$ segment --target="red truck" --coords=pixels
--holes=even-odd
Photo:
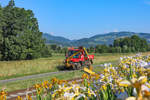
[[[94,55],[88,55],[88,54],[87,50],[83,47],[75,48],[71,47],[73,48],[68,48],[68,52],[67,52],[65,61],[65,65],[67,68],[80,69],[84,67],[82,66],[91,66],[89,65],[93,64]]]

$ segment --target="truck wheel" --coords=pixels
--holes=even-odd
[[[77,71],[78,70],[81,69],[81,64],[79,62],[76,66]]]
[[[90,60],[91,64],[93,64],[93,60]]]
[[[76,65],[72,65],[72,69],[75,70],[76,70]]]

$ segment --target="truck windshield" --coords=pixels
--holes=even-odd
[[[73,55],[75,53],[79,51],[70,50],[68,53],[69,57]],[[74,56],[72,57],[75,58],[79,58],[80,53]]]

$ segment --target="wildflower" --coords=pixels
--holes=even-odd
[[[6,100],[6,96],[7,94],[3,89],[0,93],[0,100]]]
[[[31,96],[28,95],[28,100],[32,100]]]
[[[49,84],[49,89],[53,88],[52,87],[52,84]]]
[[[47,89],[48,87],[48,81],[44,81],[42,84],[43,87]]]
[[[82,79],[86,79],[84,78],[88,79],[88,75],[84,73],[82,76]]]
[[[74,93],[72,91],[71,93],[65,92],[64,95],[65,99],[66,99],[70,100],[74,98]]]
[[[59,80],[55,77],[51,79],[52,84],[56,84],[58,81]]]
[[[108,89],[107,88],[105,84],[103,85],[102,86],[103,91],[104,90]]]
[[[77,83],[75,79],[73,82],[72,80],[72,84],[76,84]]]
[[[39,84],[35,84],[35,88],[37,89],[41,88],[41,85]]]
[[[126,87],[130,86],[132,84],[130,82],[126,80],[123,80],[119,82],[119,86]]]
[[[22,97],[20,96],[18,96],[16,100],[22,100]]]

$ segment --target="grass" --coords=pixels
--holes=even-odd
[[[42,73],[51,72],[59,71],[59,69],[58,67],[63,65],[63,62],[65,58],[64,54],[54,54],[53,57],[47,58],[42,58],[33,60],[29,60],[13,61],[0,61],[0,80],[2,80],[12,78],[24,76],[36,74]],[[136,54],[130,53],[119,53],[121,54],[116,53],[112,54],[113,53],[105,53],[103,54],[93,54],[95,55],[94,64],[94,65],[110,62],[115,62],[120,59],[118,58],[125,56],[134,55]],[[143,55],[146,55],[150,53],[150,52],[145,52],[147,53],[143,53]]]
[[[22,89],[26,89],[33,86],[35,84],[43,82],[45,80],[51,80],[51,78],[55,77],[59,79],[63,79],[66,80],[74,78],[76,78],[80,77],[83,73],[84,72],[78,70],[74,72],[68,72],[56,74],[49,76],[40,78],[25,80],[23,81],[19,81],[8,83],[4,85],[0,85],[0,90],[2,88],[6,88],[6,90],[10,92],[11,91],[19,90]]]
[[[54,74],[50,76],[39,78],[30,79],[21,81],[18,81],[7,83],[4,85],[0,84],[0,89],[5,88],[7,88],[5,89],[9,92],[22,89],[26,89],[33,86],[34,85],[38,83],[41,83],[45,80],[49,80],[50,82],[51,78],[55,77],[62,80],[67,80],[75,78],[77,78],[81,77],[84,72],[80,70],[77,70],[73,72],[68,72],[56,74]],[[103,68],[101,67],[95,67],[94,70],[94,72],[98,72],[97,73],[101,71],[102,71]]]
[[[57,66],[61,66],[64,59],[64,55],[56,54],[53,57],[49,58],[42,58],[34,60],[20,61],[10,61],[6,62],[4,61],[0,62],[0,69],[1,67],[0,73],[5,75],[5,77],[3,76],[1,76],[1,79],[4,79],[13,77],[17,77],[21,76],[34,74],[47,72],[58,71]],[[59,79],[66,79],[64,80],[80,77],[83,73],[83,72],[78,70],[74,72],[68,72],[56,74],[50,76],[39,78],[26,80],[22,81],[18,81],[5,84],[4,85],[0,84],[0,89],[4,87],[9,91],[12,91],[21,89],[25,89],[34,85],[34,84],[43,82],[45,80],[49,80],[54,77],[56,77]],[[117,61],[118,63],[119,58],[125,56],[131,56],[136,54],[128,54],[130,53],[124,54],[116,54],[106,53],[104,54],[93,54],[95,55],[94,64],[95,65],[111,62],[111,63],[116,64]],[[98,73],[98,72],[102,71],[103,68],[101,67],[96,67],[95,66],[94,71]],[[143,53],[144,56],[150,54],[150,52],[145,52],[147,53]]]
[[[53,72],[58,71],[57,66],[58,66],[62,65],[63,59],[64,61],[64,56],[61,55],[57,56],[53,55],[55,56],[48,58],[42,58],[33,60],[29,60],[15,61],[0,61],[0,80],[12,78],[23,76],[36,74],[49,72]]]

